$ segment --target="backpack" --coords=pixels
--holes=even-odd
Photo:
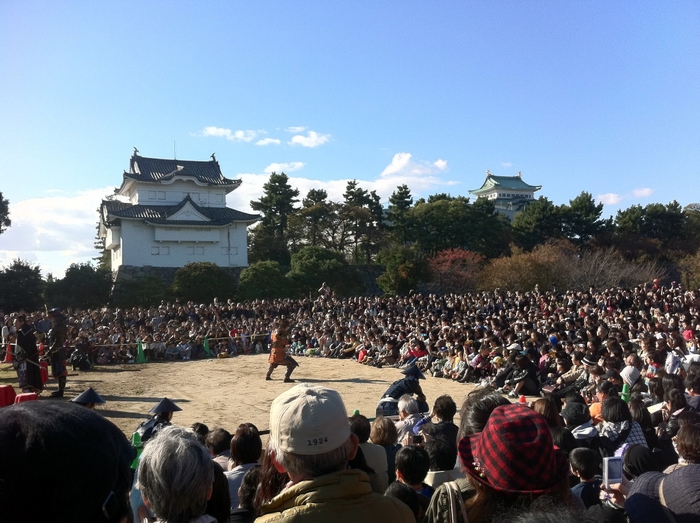
[[[473,495],[473,492],[463,491],[461,487],[470,488],[466,479],[459,479],[458,480],[444,483],[437,488],[430,500],[429,506],[424,515],[423,523],[468,523],[468,518],[465,506],[465,499]]]
[[[616,451],[626,440],[631,432],[632,426],[620,432],[617,439],[613,441],[608,436],[602,436],[598,437],[599,445],[598,449],[602,457],[614,457]]]
[[[169,422],[163,419],[158,418],[158,416],[154,416],[154,417],[140,424],[137,428],[135,432],[140,436],[140,441],[144,443],[156,435],[159,430],[164,427],[170,424]]]

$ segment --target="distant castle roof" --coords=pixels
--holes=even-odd
[[[478,195],[495,190],[511,190],[530,191],[534,192],[541,189],[541,186],[536,186],[530,185],[523,181],[520,172],[519,172],[517,176],[499,176],[491,174],[487,169],[486,174],[486,179],[479,189],[472,190],[468,191],[472,194]]]
[[[182,225],[203,226],[224,226],[234,222],[243,222],[252,223],[259,220],[260,216],[256,214],[250,214],[226,207],[203,207],[196,204],[189,195],[176,205],[138,205],[112,200],[103,200],[102,205],[104,210],[103,215],[104,222],[112,222],[119,219],[140,219],[154,225],[163,225],[178,226]],[[189,220],[176,220],[168,219],[189,203],[199,213],[209,221]]]
[[[117,192],[121,192],[128,180],[133,180],[137,182],[154,183],[168,182],[177,177],[186,177],[193,178],[199,185],[228,187],[232,190],[240,185],[242,181],[225,178],[222,173],[218,162],[213,155],[211,161],[197,161],[173,159],[148,158],[140,156],[136,150],[130,160],[130,172],[123,172],[124,180]]]

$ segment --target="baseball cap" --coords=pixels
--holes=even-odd
[[[317,455],[332,451],[345,443],[350,436],[351,432],[346,409],[340,394],[335,390],[321,386],[302,383],[291,388],[279,395],[272,403],[270,413],[270,441],[274,450],[303,455]]]

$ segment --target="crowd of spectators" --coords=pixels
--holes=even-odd
[[[415,363],[435,377],[486,384],[535,395],[540,386],[570,384],[578,378],[584,356],[592,357],[605,374],[621,372],[626,356],[637,352],[646,375],[653,378],[659,369],[674,374],[688,356],[692,360],[700,351],[700,291],[687,291],[675,284],[666,289],[655,283],[635,288],[560,292],[495,292],[445,296],[413,294],[400,297],[361,297],[341,299],[328,292],[315,299],[256,300],[251,302],[167,303],[147,308],[86,310],[66,310],[69,349],[88,359],[89,364],[135,363],[139,342],[149,360],[187,360],[216,356],[225,357],[268,351],[274,320],[284,317],[290,321],[291,351],[298,356],[352,358],[363,364],[405,366]],[[52,325],[46,313],[22,311],[42,342]],[[14,339],[13,315],[1,312],[3,348]]]
[[[423,414],[410,394],[398,400],[399,418],[348,416],[339,393],[319,385],[298,384],[277,397],[270,408],[270,435],[266,446],[257,427],[243,422],[234,429],[166,427],[145,444],[139,463],[137,487],[144,497],[136,515],[174,522],[251,521],[394,521],[486,523],[503,521],[694,522],[700,517],[700,292],[651,284],[632,289],[578,292],[485,293],[469,295],[338,298],[329,293],[314,300],[276,300],[247,303],[179,304],[126,311],[68,311],[72,342],[96,346],[119,345],[119,337],[141,344],[157,360],[159,352],[147,338],[185,341],[196,347],[181,359],[201,357],[197,338],[211,340],[209,351],[234,355],[267,350],[276,319],[290,320],[290,352],[311,357],[348,358],[364,365],[418,367],[435,379],[451,379],[478,384],[461,403],[457,426],[457,403],[447,395],[435,399],[428,414]],[[0,448],[7,450],[0,468],[0,502],[30,489],[31,475],[22,476],[27,485],[7,480],[26,454],[37,460],[37,452],[17,448],[17,431],[32,432],[27,444],[36,444],[37,432],[57,430],[40,422],[47,402],[37,402],[41,411],[34,415],[30,404],[0,410]],[[623,466],[622,482],[604,485],[601,476],[605,457],[621,457]],[[100,501],[104,514],[123,512],[124,492],[112,492]],[[3,445],[9,436],[16,440],[13,448]],[[528,404],[523,395],[542,396]],[[39,332],[42,316],[32,318]]]

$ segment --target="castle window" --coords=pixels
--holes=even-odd
[[[196,255],[204,255],[204,247],[196,247]]]
[[[160,200],[164,200],[166,199],[166,195],[165,191],[158,191],[157,194],[157,199]]]
[[[156,198],[156,191],[148,191],[148,199],[151,200],[155,200]]]
[[[187,255],[194,255],[195,253],[195,248],[193,247],[187,247]]]
[[[152,247],[151,250],[151,254],[154,255],[159,255],[160,251],[159,247]]]
[[[160,250],[160,254],[163,255],[168,255],[170,254],[169,249],[169,247],[161,247]]]

